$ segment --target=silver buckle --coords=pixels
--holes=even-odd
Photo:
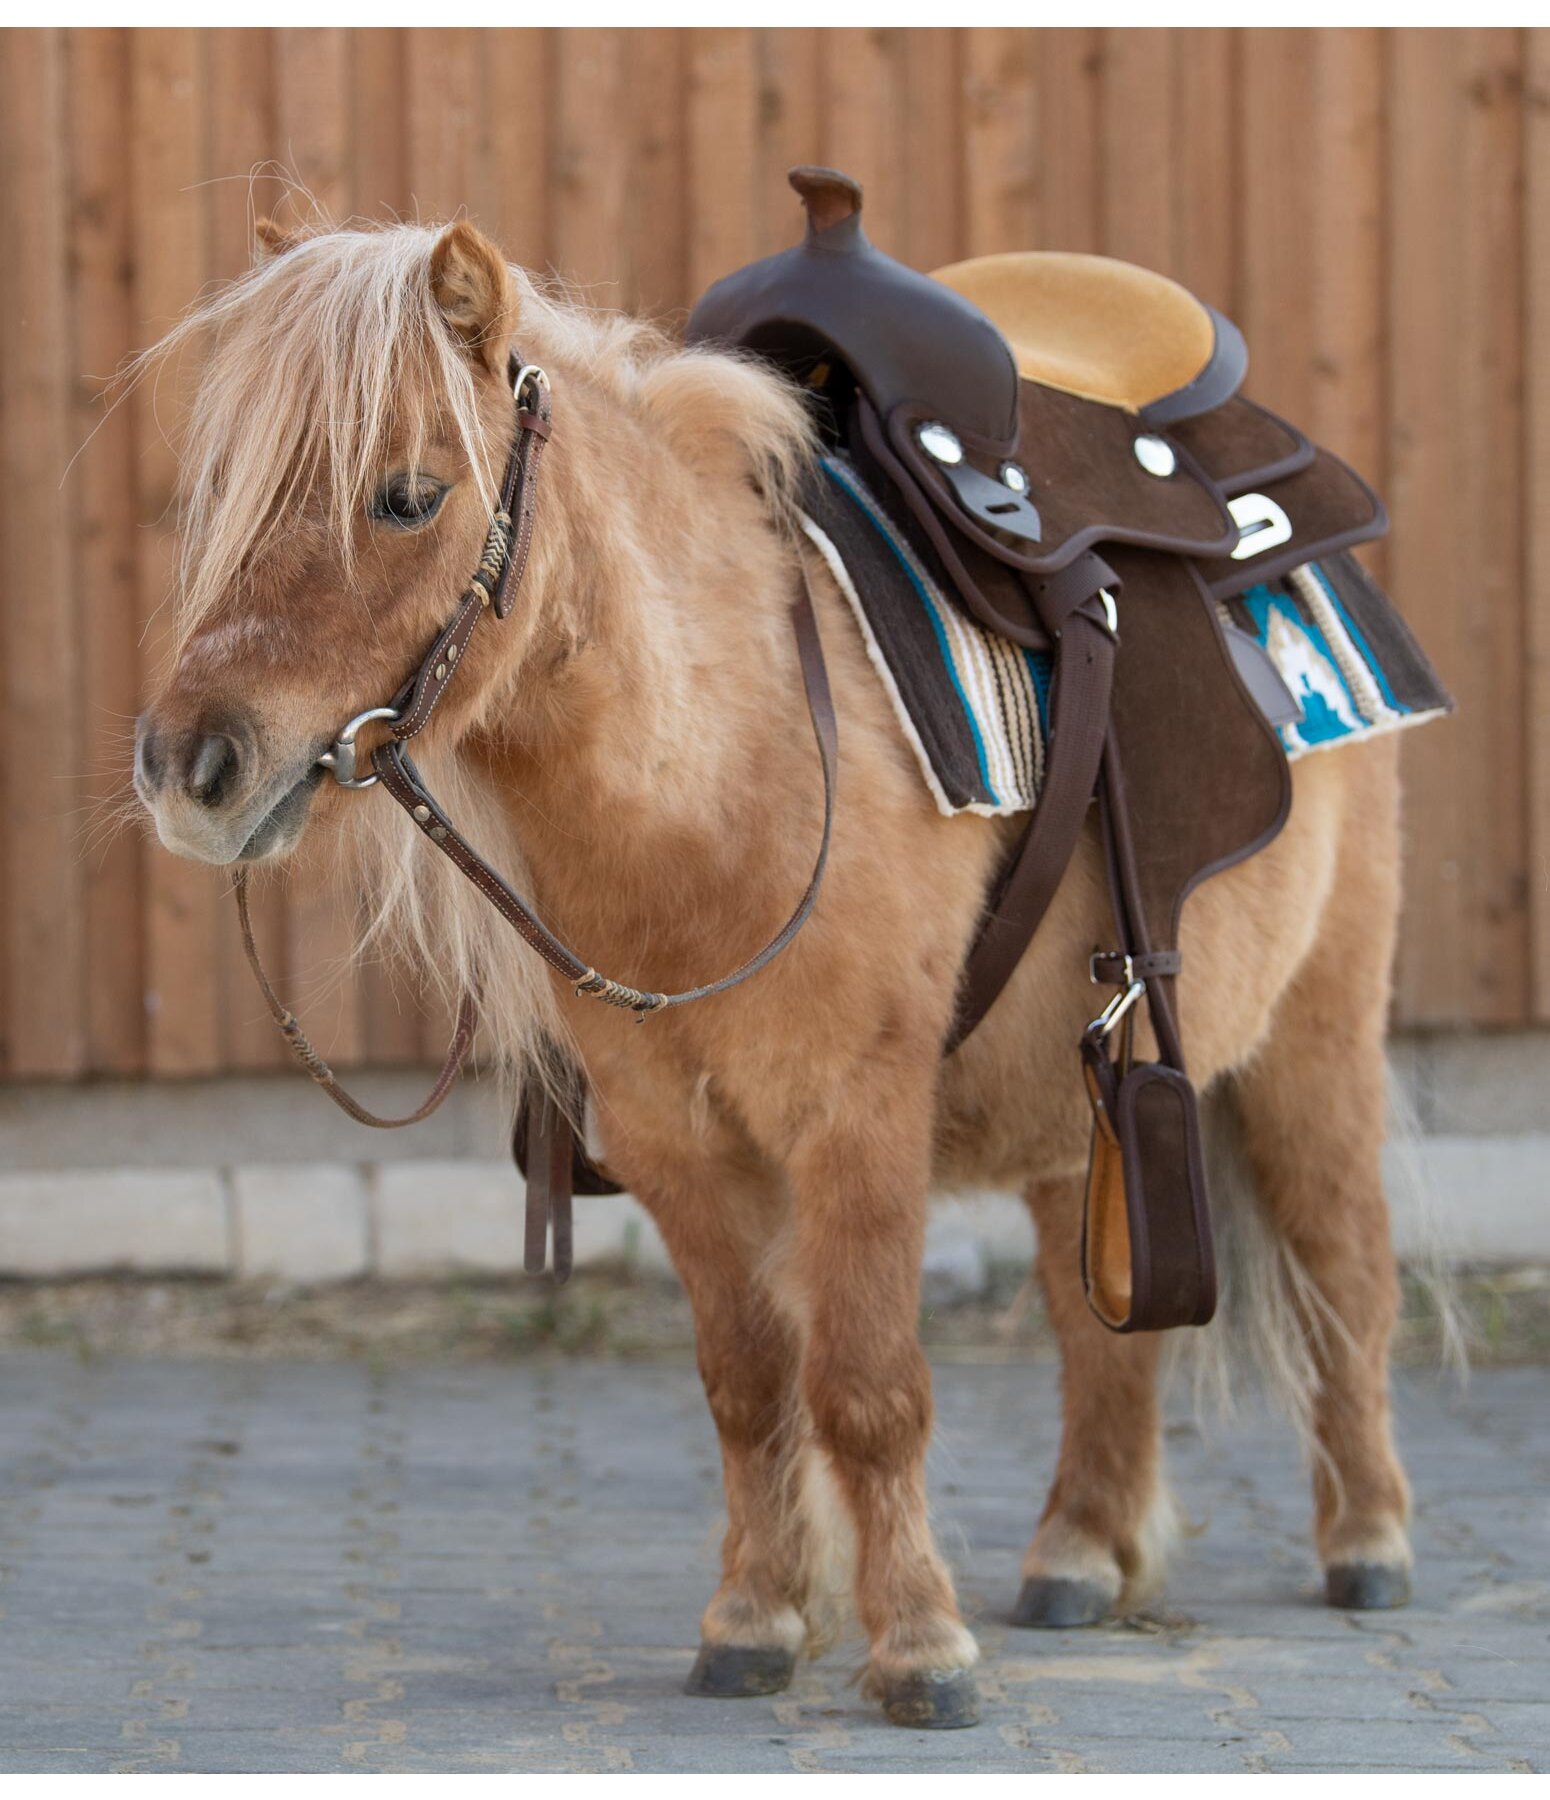
[[[355,790],[368,788],[380,779],[374,772],[362,779],[357,779],[357,754],[356,735],[363,724],[376,720],[397,721],[402,715],[396,708],[379,706],[365,710],[348,721],[331,747],[317,758],[317,765],[329,770],[340,787]]]
[[[532,364],[525,364],[520,367],[514,380],[512,389],[514,399],[520,407],[525,389],[530,381],[546,392],[550,390],[550,383],[547,374],[541,366]]]
[[[1127,952],[1105,952],[1100,950],[1092,953],[1089,959],[1089,980],[1091,985],[1124,987],[1136,982],[1132,956]],[[1121,959],[1122,971],[1117,980],[1097,973],[1099,961],[1111,961]]]

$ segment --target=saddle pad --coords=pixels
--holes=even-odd
[[[966,811],[997,817],[1031,810],[1042,782],[1048,729],[1051,658],[988,630],[945,594],[847,459],[828,455],[804,491],[804,529],[824,559],[854,613],[871,661],[883,682],[939,811],[949,815]]]
[[[831,454],[822,458],[803,491],[803,525],[855,614],[866,648],[939,811],[1005,815],[1032,810],[1042,782],[1049,726],[1051,657],[1015,644],[983,626],[938,585],[847,458]],[[1289,758],[1425,721],[1452,710],[1452,700],[1388,599],[1347,552],[1339,552],[1219,603],[1224,618],[1263,648],[1297,706],[1296,718],[1272,719]],[[1145,603],[1144,593],[1126,594],[1121,607]]]
[[[1269,656],[1299,707],[1299,717],[1276,725],[1289,758],[1417,724],[1452,711],[1453,701],[1390,602],[1349,554],[1340,554],[1293,568],[1280,582],[1257,584],[1222,605],[1226,619],[1255,638]]]

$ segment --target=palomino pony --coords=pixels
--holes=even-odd
[[[770,370],[547,297],[469,224],[286,233],[262,226],[259,263],[171,334],[209,342],[189,430],[176,655],[139,727],[136,786],[169,850],[224,867],[282,861],[323,811],[358,855],[374,933],[393,934],[450,993],[476,991],[499,1059],[524,1079],[556,1043],[586,1071],[605,1161],[656,1220],[694,1305],[700,1368],[722,1447],[729,1525],[690,1690],[713,1696],[775,1691],[820,1643],[836,1495],[854,1538],[854,1603],[869,1641],[868,1688],[898,1722],[948,1726],[973,1720],[975,1649],[929,1523],[923,1472],[933,1395],[915,1329],[927,1195],[932,1186],[1018,1186],[1037,1224],[1039,1271],[1063,1358],[1064,1432],[1056,1476],[1024,1561],[1020,1624],[1086,1624],[1156,1588],[1172,1519],[1160,1464],[1157,1334],[1107,1332],[1084,1304],[1078,1270],[1088,1114],[1070,1051],[1093,1007],[1083,969],[1108,915],[1096,840],[1084,841],[1030,950],[984,1023],[944,1062],[956,982],[1010,823],[932,807],[846,605],[820,560],[807,567],[844,744],[826,886],[806,931],[754,981],[645,1023],[583,998],[511,937],[485,901],[379,797],[325,791],[319,762],[343,719],[403,684],[479,559],[512,433],[511,358],[548,370],[555,418],[525,581],[512,616],[476,637],[416,753],[463,830],[598,967],[665,991],[732,969],[775,932],[810,878],[824,801],[788,616],[803,577],[790,497],[812,445],[800,395]],[[1333,1605],[1397,1605],[1408,1595],[1407,1487],[1390,1438],[1385,1359],[1398,1293],[1379,1164],[1385,1105],[1384,1029],[1399,888],[1394,747],[1385,739],[1297,764],[1290,823],[1267,851],[1206,883],[1185,912],[1182,990],[1197,1081],[1231,1083],[1265,1216],[1297,1281],[1293,1316],[1313,1367],[1314,1532]]]

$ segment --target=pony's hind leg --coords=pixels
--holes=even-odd
[[[762,1263],[778,1224],[779,1198],[756,1181],[723,1178],[674,1183],[671,1196],[643,1194],[691,1299],[695,1320],[697,1359],[720,1444],[728,1519],[722,1550],[722,1580],[701,1618],[701,1647],[687,1685],[689,1694],[727,1698],[774,1693],[788,1686],[799,1654],[809,1648],[814,1604],[809,1588],[816,1560],[802,1482],[805,1428],[800,1406],[798,1340],[792,1324],[778,1310],[762,1277]]]
[[[1083,1184],[1079,1178],[1035,1183],[1026,1196],[1038,1234],[1038,1271],[1061,1357],[1062,1436],[1057,1469],[1039,1526],[1023,1560],[1022,1585],[1012,1616],[1014,1626],[1064,1628],[1096,1624],[1120,1603],[1138,1600],[1158,1582],[1171,1533],[1172,1507],[1162,1483],[1157,1381],[1159,1341],[1155,1333],[1120,1335],[1107,1330],[1092,1313],[1082,1291],[1080,1268]]]
[[[1408,1488],[1391,1439],[1387,1375],[1388,1345],[1398,1306],[1398,1285],[1380,1162],[1386,1110],[1384,1038],[1397,901],[1396,785],[1391,744],[1340,753],[1353,759],[1335,884],[1313,947],[1277,1008],[1269,1036],[1236,1084],[1248,1157],[1272,1225],[1299,1272],[1299,1312],[1314,1361],[1313,1424],[1316,1537],[1330,1605],[1363,1609],[1400,1605],[1409,1597]]]

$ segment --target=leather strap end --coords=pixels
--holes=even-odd
[[[553,1133],[545,1115],[552,1102],[540,1084],[533,1083],[522,1101],[527,1113],[526,1153],[527,1157],[524,1245],[524,1270],[530,1276],[542,1275],[546,1269],[550,1215],[549,1175],[551,1166],[548,1139]]]
[[[552,1230],[553,1248],[552,1271],[556,1285],[564,1285],[572,1272],[574,1248],[573,1217],[573,1134],[569,1120],[543,1085],[532,1081],[525,1099],[527,1188],[524,1237],[524,1268],[529,1275],[542,1275],[549,1264],[549,1243]]]

